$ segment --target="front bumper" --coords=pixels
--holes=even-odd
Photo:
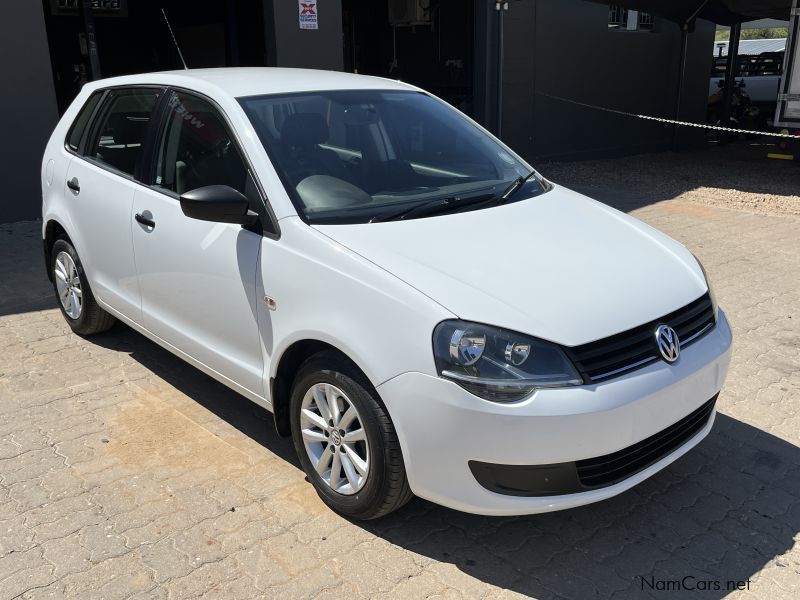
[[[678,362],[670,365],[662,361],[604,383],[569,388],[541,389],[522,402],[504,405],[479,399],[451,381],[419,373],[404,373],[377,387],[392,418],[399,437],[411,490],[418,496],[458,510],[487,515],[529,514],[570,508],[608,498],[629,489],[677,459],[702,440],[713,426],[713,412],[704,426],[688,440],[656,462],[615,484],[564,495],[518,496],[489,491],[478,482],[470,469],[469,462],[502,465],[549,465],[579,461],[618,452],[666,429],[702,406],[718,393],[725,379],[730,361],[732,335],[724,314],[721,310],[716,328],[683,351]]]

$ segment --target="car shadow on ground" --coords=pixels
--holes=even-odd
[[[0,317],[2,317],[24,313],[58,308],[58,304],[54,296],[52,291],[48,289],[41,298],[19,302],[11,301],[0,302]]]
[[[381,520],[353,524],[415,554],[450,564],[473,578],[537,598],[572,598],[622,596],[666,597],[679,590],[690,591],[693,598],[720,599],[739,585],[758,594],[758,582],[752,578],[770,562],[774,568],[799,568],[780,557],[792,548],[800,526],[800,449],[759,429],[719,413],[710,437],[680,460],[632,490],[604,502],[568,511],[519,517],[485,517],[461,513],[418,499]],[[110,332],[91,338],[98,345],[129,354],[133,359],[274,454],[300,469],[291,441],[277,436],[270,413],[230,390],[127,327],[118,324]]]
[[[711,434],[701,445],[649,480],[622,495],[600,503],[566,511],[511,518],[491,518],[459,513],[416,500],[402,512],[362,526],[392,543],[437,560],[450,562],[463,572],[488,583],[538,598],[573,598],[621,596],[669,597],[676,591],[690,592],[693,598],[719,599],[739,587],[758,593],[758,582],[752,578],[771,561],[775,568],[799,568],[780,556],[792,549],[800,526],[800,462],[800,448],[720,413]]]

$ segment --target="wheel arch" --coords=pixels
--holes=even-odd
[[[365,378],[372,383],[365,370],[345,352],[333,344],[329,342],[313,338],[305,338],[293,342],[282,352],[277,360],[277,367],[269,380],[270,394],[276,430],[283,437],[291,436],[289,407],[292,383],[299,368],[308,358],[322,352],[330,352],[346,362],[363,374]]]
[[[43,238],[45,265],[48,278],[52,283],[53,277],[50,266],[52,258],[52,248],[56,240],[63,234],[72,242],[71,238],[62,224],[58,221],[54,219],[49,219],[44,228]]]

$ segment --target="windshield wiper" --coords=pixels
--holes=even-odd
[[[521,189],[528,180],[537,175],[536,171],[532,171],[525,176],[521,176],[516,179],[500,194],[496,198],[498,205],[503,204],[520,189]]]
[[[460,210],[471,205],[495,199],[492,195],[481,195],[477,196],[464,197],[456,196],[435,199],[398,210],[386,212],[375,216],[368,222],[372,223],[396,220],[404,220],[408,218],[426,216],[442,212],[449,212],[453,210]]]
[[[404,220],[408,218],[426,216],[444,212],[459,211],[464,208],[471,207],[475,205],[498,205],[503,204],[525,184],[528,180],[537,175],[536,171],[532,171],[528,175],[517,177],[500,195],[481,195],[465,197],[455,196],[435,199],[398,210],[377,215],[368,221],[371,223],[398,220]]]

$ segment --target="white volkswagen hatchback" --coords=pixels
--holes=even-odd
[[[676,460],[708,435],[730,359],[731,331],[699,263],[684,246],[627,215],[545,180],[502,142],[442,101],[412,86],[383,79],[331,72],[279,69],[218,69],[135,75],[87,84],[57,126],[45,151],[42,167],[44,249],[48,271],[66,321],[81,336],[105,331],[118,319],[271,412],[279,433],[291,436],[307,477],[330,508],[353,518],[374,519],[403,505],[413,494],[459,510],[492,515],[526,514],[572,507],[618,495]]]

